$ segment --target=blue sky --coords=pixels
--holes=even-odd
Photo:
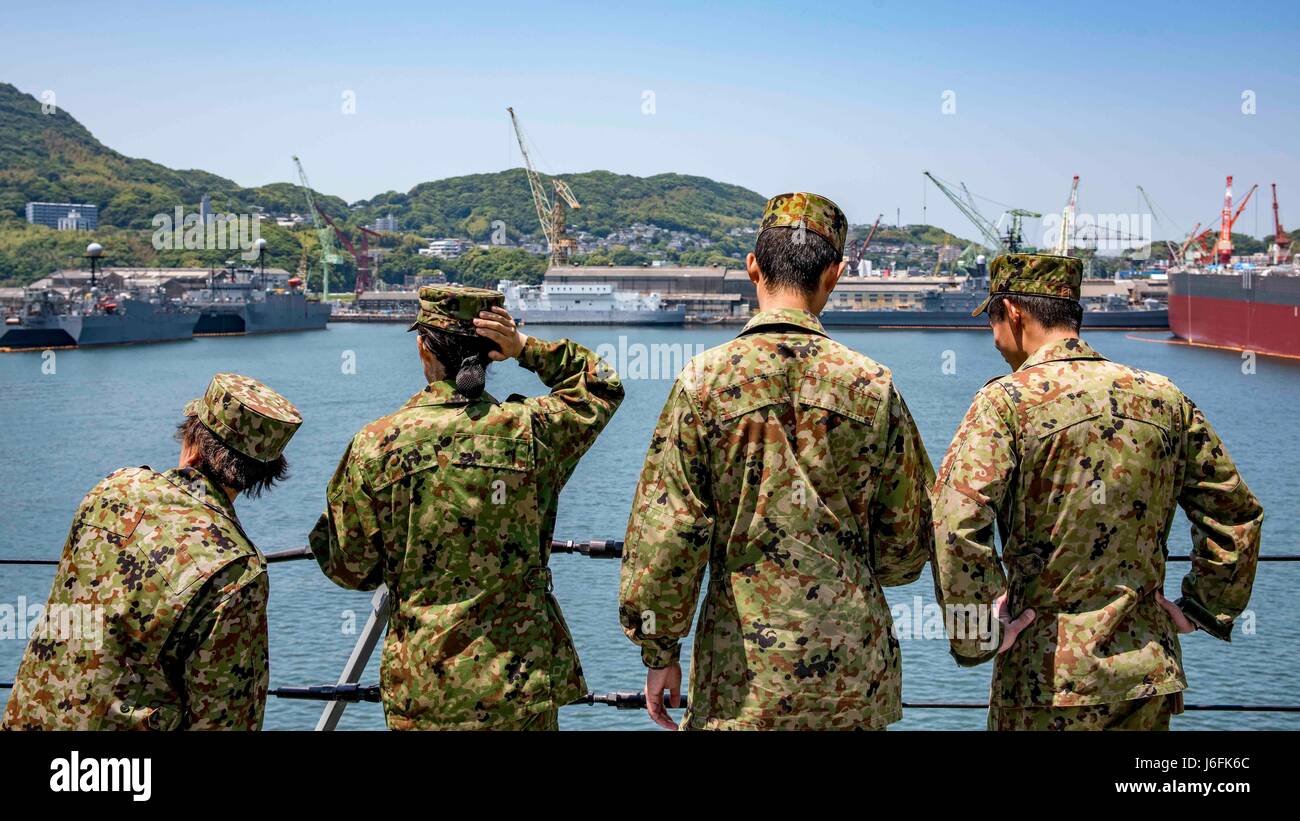
[[[316,188],[354,200],[452,175],[499,170],[520,164],[504,107],[513,104],[540,153],[541,170],[556,173],[600,169],[642,175],[671,171],[707,176],[769,195],[792,189],[818,190],[841,203],[855,224],[900,211],[904,223],[926,220],[969,237],[975,232],[920,172],[967,184],[989,217],[1005,203],[1051,213],[1061,209],[1073,174],[1081,175],[1080,210],[1125,213],[1144,210],[1135,185],[1142,184],[1180,231],[1217,218],[1225,174],[1235,174],[1239,193],[1257,181],[1264,195],[1241,216],[1238,231],[1272,233],[1268,183],[1278,182],[1284,225],[1300,226],[1300,3],[1170,3],[1143,9],[1127,3],[809,3],[452,3],[84,3],[9,4],[0,20],[0,78],[34,94],[53,89],[59,103],[112,149],[175,167],[205,169],[248,185],[295,179],[290,154],[300,154]],[[355,92],[356,114],[342,114],[343,92]],[[1245,91],[1254,92],[1255,114],[1241,112]],[[645,92],[654,92],[654,113],[643,113]],[[956,113],[944,114],[945,92],[952,92]]]

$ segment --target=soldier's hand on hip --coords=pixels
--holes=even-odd
[[[1166,598],[1161,591],[1156,591],[1155,595],[1157,603],[1166,611],[1173,621],[1177,629],[1180,634],[1185,634],[1193,632],[1197,629],[1195,624],[1189,620],[1178,606]]]
[[[682,671],[679,663],[675,663],[665,668],[651,668],[647,670],[645,693],[647,710],[652,720],[665,729],[676,730],[677,725],[668,714],[663,702],[663,692],[669,689],[672,707],[679,707],[681,702],[681,689]]]
[[[518,356],[523,350],[527,337],[517,329],[514,318],[502,307],[495,306],[489,311],[480,312],[478,318],[474,319],[474,324],[479,335],[489,339],[497,344],[501,350],[490,352],[489,357],[494,361],[501,361]]]
[[[1032,608],[1028,608],[1021,613],[1013,621],[1007,609],[1007,594],[1005,593],[993,601],[994,613],[1002,626],[1002,639],[999,647],[998,654],[1005,653],[1014,645],[1019,634],[1036,619],[1036,613]]]

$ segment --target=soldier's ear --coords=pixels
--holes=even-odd
[[[756,256],[752,251],[746,256],[745,266],[748,277],[755,286],[759,285],[762,274],[757,262]]]
[[[835,263],[828,267],[828,271],[824,277],[825,293],[829,295],[833,291],[848,265],[847,261],[842,260],[838,263]]]

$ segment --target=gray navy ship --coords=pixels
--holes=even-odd
[[[196,312],[198,318],[192,333],[203,336],[253,334],[325,329],[331,309],[329,304],[306,298],[301,279],[283,274],[260,272],[250,267],[236,267],[231,263],[225,270],[211,275],[205,287],[185,292],[183,305]]]
[[[933,288],[920,295],[916,306],[891,309],[836,309],[828,307],[820,316],[823,325],[829,327],[907,328],[945,329],[950,328],[988,328],[987,316],[970,316],[988,293],[988,278],[976,275],[967,277],[957,288]],[[1159,300],[1147,299],[1139,304],[1131,304],[1124,295],[1110,294],[1104,297],[1084,298],[1083,329],[1138,330],[1160,330],[1169,328],[1169,308]]]
[[[50,289],[28,289],[20,313],[5,318],[0,338],[0,351],[85,347],[185,340],[191,339],[198,315],[175,304],[161,294],[130,290],[107,296],[101,295],[98,288],[93,287],[84,293],[71,295]]]

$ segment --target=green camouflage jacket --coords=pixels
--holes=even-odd
[[[269,588],[264,559],[244,534],[227,495],[200,472],[186,467],[161,473],[142,467],[118,470],[96,486],[81,502],[66,542],[43,619],[28,644],[4,717],[5,729],[260,729],[268,683],[266,608]]]
[[[387,724],[394,729],[469,729],[508,725],[578,698],[586,689],[576,652],[552,588],[548,565],[558,497],[581,456],[591,446],[624,397],[620,380],[590,351],[571,341],[547,342],[530,337],[518,361],[553,389],[547,396],[499,402],[486,393],[472,401],[458,394],[452,381],[431,383],[396,412],[364,427],[352,440],[327,488],[328,506],[309,539],[324,573],[343,587],[368,590],[386,584],[393,601],[380,674]]]
[[[1191,520],[1194,561],[1183,583],[1182,610],[1200,627],[1224,640],[1249,599],[1259,548],[1263,512],[1201,411],[1166,378],[1107,361],[1082,340],[1070,339],[1043,346],[1014,373],[992,380],[976,396],[943,463],[934,490],[936,549],[933,565],[937,597],[946,606],[952,650],[960,664],[977,664],[996,655],[988,607],[1005,591],[1012,616],[1032,607],[1038,615],[1008,652],[997,657],[991,697],[999,706],[1077,706],[1120,701],[1181,691],[1185,686],[1176,627],[1153,596],[1164,584],[1168,534],[1179,504]],[[995,522],[1003,543],[1001,562],[994,549]]]
[[[620,615],[626,634],[641,647],[644,664],[660,668],[678,660],[680,640],[688,634],[706,567],[710,580],[695,638],[689,710],[683,725],[692,728],[862,728],[883,726],[900,718],[901,659],[882,587],[915,581],[930,554],[933,535],[927,489],[934,475],[916,428],[887,368],[824,336],[820,322],[809,312],[786,309],[758,312],[739,338],[694,357],[676,380],[653,435],[634,502],[622,564]]]

